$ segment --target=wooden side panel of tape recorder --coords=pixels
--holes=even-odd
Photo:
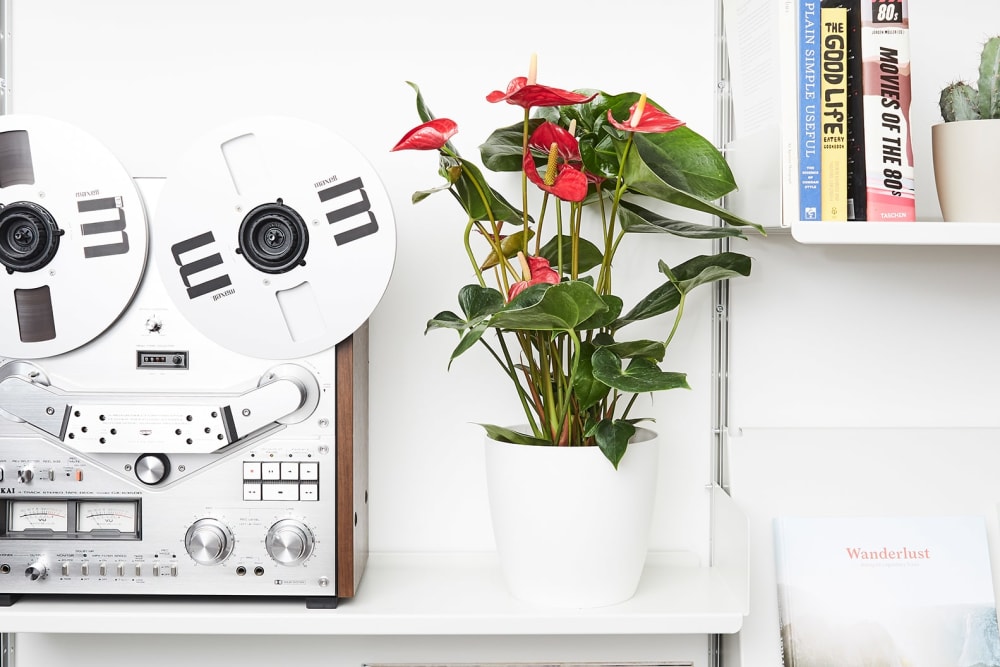
[[[354,597],[368,559],[368,420],[369,338],[367,321],[355,333],[336,345],[336,402],[337,528],[337,597]]]

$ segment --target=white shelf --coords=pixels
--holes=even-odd
[[[923,221],[887,223],[881,222],[824,222],[798,221],[791,224],[791,232],[794,239],[802,243],[815,244],[930,245],[1000,245],[1000,223]]]
[[[720,568],[691,566],[692,554],[650,553],[637,594],[625,603],[605,608],[560,610],[534,608],[513,598],[506,592],[494,553],[441,554],[372,554],[356,598],[344,601],[334,610],[307,610],[301,600],[243,600],[147,598],[125,599],[109,597],[90,599],[41,596],[22,598],[9,608],[0,609],[0,627],[4,632],[19,633],[328,635],[553,635],[728,634],[740,631],[746,611],[746,594],[729,586],[730,576]]]
[[[720,486],[710,487],[713,515],[714,565],[700,567],[697,555],[687,552],[650,552],[635,596],[621,604],[595,609],[553,609],[536,607],[513,598],[506,589],[495,552],[450,553],[371,553],[355,598],[342,600],[336,610],[307,610],[302,599],[220,599],[216,598],[24,596],[8,608],[0,608],[0,633],[187,634],[236,635],[640,635],[731,634],[739,631],[749,610],[748,524],[746,515]]]

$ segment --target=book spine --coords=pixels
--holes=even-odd
[[[799,214],[801,220],[819,220],[821,205],[820,175],[821,163],[819,143],[818,121],[820,84],[819,75],[819,52],[818,47],[820,11],[819,0],[799,0],[798,44],[799,138],[798,154],[799,172]]]
[[[847,42],[847,10],[839,7],[821,7],[820,87],[821,91],[820,115],[821,191],[821,215],[823,221],[847,221],[847,82],[846,78]]]
[[[855,221],[863,221],[867,219],[867,194],[865,160],[865,145],[863,103],[863,69],[862,69],[860,0],[843,0],[847,13],[847,132],[847,160],[848,182],[847,194],[848,220]]]
[[[867,195],[867,219],[873,221],[914,221],[915,217],[913,150],[910,133],[910,112],[911,96],[908,0],[861,0],[861,34],[865,152]]]

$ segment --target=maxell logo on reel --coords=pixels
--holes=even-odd
[[[378,232],[378,224],[374,214],[370,209],[371,205],[363,186],[362,179],[358,177],[337,185],[318,191],[319,201],[324,202],[344,196],[356,191],[360,197],[360,201],[342,207],[333,211],[328,212],[326,216],[329,224],[335,224],[364,213],[368,214],[369,222],[352,229],[337,233],[334,237],[337,245],[343,245]]]
[[[82,236],[109,234],[117,234],[116,240],[100,245],[93,245],[84,247],[84,254],[86,258],[102,257],[111,255],[126,254],[129,250],[129,243],[128,236],[125,230],[126,226],[125,214],[120,197],[106,197],[98,199],[77,201],[77,209],[81,214],[100,213],[113,210],[117,212],[117,218],[107,219],[93,222],[81,223],[80,228]]]
[[[220,253],[216,252],[187,262],[182,261],[182,256],[204,247],[208,247],[215,242],[214,235],[209,231],[177,243],[171,247],[171,252],[175,262],[180,268],[179,272],[183,283],[187,289],[188,298],[194,299],[205,294],[225,288],[232,284],[230,277],[226,273],[205,279],[202,283],[192,283],[191,277],[223,265],[223,259]]]

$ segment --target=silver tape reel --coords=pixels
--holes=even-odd
[[[0,286],[0,356],[20,358],[44,358],[71,351],[93,340],[115,322],[132,300],[144,273],[147,248],[147,226],[143,205],[135,184],[115,157],[93,137],[74,125],[45,117],[13,114],[0,117]]]
[[[389,198],[372,166],[348,142],[321,126],[293,118],[263,117],[238,120],[200,137],[168,175],[155,212],[156,240],[153,250],[165,287],[180,311],[200,331],[220,345],[252,357],[274,359],[302,357],[330,348],[354,332],[371,315],[386,289],[395,257],[395,226]]]

